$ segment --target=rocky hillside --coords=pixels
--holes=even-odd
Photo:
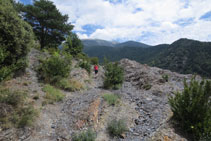
[[[45,93],[43,90],[44,85],[38,81],[37,75],[35,70],[37,65],[39,64],[38,58],[44,54],[35,49],[32,49],[29,55],[29,66],[26,70],[26,74],[6,82],[3,86],[13,89],[19,89],[27,91],[29,94],[30,100],[40,112],[38,119],[36,121],[32,127],[18,128],[10,128],[3,130],[0,126],[0,140],[5,141],[9,140],[34,141],[40,140],[51,141],[67,141],[71,140],[73,134],[91,128],[97,133],[97,141],[116,141],[120,140],[125,141],[140,141],[144,140],[163,141],[176,141],[187,140],[173,128],[169,120],[172,115],[168,102],[168,96],[177,91],[181,91],[183,88],[183,81],[185,77],[189,81],[193,75],[183,75],[173,72],[137,63],[137,62],[126,59],[120,60],[120,65],[124,68],[125,76],[125,80],[121,89],[117,90],[106,90],[102,88],[104,75],[103,67],[100,66],[99,73],[95,76],[93,72],[89,75],[84,69],[77,67],[77,61],[73,61],[71,72],[72,79],[74,79],[82,84],[84,89],[74,92],[62,91],[65,95],[63,101],[45,105],[42,104],[45,98]],[[119,138],[111,138],[106,131],[107,123],[113,119],[125,119],[129,130]],[[121,98],[119,104],[111,106],[104,100],[103,95],[108,93],[117,95]],[[163,75],[168,75],[168,81],[164,80]],[[34,99],[35,95],[39,95],[39,99]]]

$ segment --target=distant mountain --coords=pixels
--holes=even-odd
[[[99,46],[103,46],[114,47],[117,43],[104,40],[96,39],[83,39],[82,42],[85,48],[86,47]]]
[[[148,47],[135,47],[131,48],[131,46],[124,46],[124,42],[122,46],[117,47],[101,46],[94,46],[84,47],[84,52],[91,57],[95,57],[94,56],[99,58],[100,62],[104,62],[103,61],[104,56],[108,58],[111,61],[118,61],[122,59],[122,58],[126,58],[151,65],[151,66],[155,66],[177,72],[186,74],[189,73],[194,73],[199,74],[206,77],[211,77],[211,42],[201,42],[193,40],[183,38],[176,41],[170,45],[166,44]],[[131,42],[129,40],[129,45]],[[118,45],[120,44],[116,44],[116,46]]]
[[[176,72],[188,74],[189,73],[195,73],[199,74],[203,76],[210,77],[211,79],[211,42],[203,42],[192,40],[186,39],[182,39],[178,40],[171,44],[167,49],[163,51],[158,55],[154,57],[152,57],[148,64],[173,71],[177,71]]]
[[[84,47],[84,51],[88,56],[93,57],[98,57],[100,62],[102,63],[104,58],[105,57],[109,59],[111,61],[118,61],[122,59],[123,58],[127,58],[131,60],[135,60],[142,63],[146,63],[149,62],[152,57],[152,56],[156,56],[170,45],[164,44],[163,45],[153,46],[149,48],[139,47],[117,47],[99,46],[94,46]]]
[[[149,47],[151,46],[138,42],[132,41],[129,41],[121,43],[115,45],[115,47]]]
[[[99,48],[99,46],[110,47],[145,47],[143,48],[147,47],[151,47],[150,46],[139,42],[133,41],[129,41],[121,43],[109,41],[97,39],[83,39],[82,42],[85,48],[86,47],[94,47],[98,46]]]

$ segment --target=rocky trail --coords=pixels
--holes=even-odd
[[[125,74],[125,80],[121,89],[117,90],[106,90],[102,88],[104,71],[101,66],[97,77],[93,74],[89,75],[82,68],[72,67],[71,76],[79,81],[83,82],[85,86],[85,89],[77,92],[64,92],[66,96],[62,102],[59,102],[42,106],[42,102],[44,94],[42,90],[43,84],[39,83],[35,69],[38,64],[38,58],[42,55],[39,51],[32,49],[29,55],[29,66],[26,70],[26,75],[18,78],[13,81],[26,81],[29,83],[23,87],[28,88],[30,95],[40,94],[41,99],[34,101],[37,108],[40,108],[40,115],[36,122],[34,127],[21,130],[17,130],[13,129],[10,134],[16,133],[16,137],[10,136],[6,137],[7,132],[0,132],[0,140],[10,140],[16,138],[16,140],[35,141],[60,141],[71,140],[72,134],[91,128],[97,133],[97,141],[143,141],[147,140],[160,141],[178,141],[187,140],[175,132],[168,122],[172,115],[172,113],[168,104],[168,96],[177,91],[181,91],[183,88],[183,79],[191,80],[192,75],[183,75],[153,67],[151,67],[137,63],[137,62],[126,59],[120,60],[120,65],[124,68]],[[125,119],[130,130],[120,138],[110,138],[106,130],[107,123],[114,119]],[[109,106],[101,96],[106,93],[118,94],[121,98],[121,102],[116,106]],[[163,75],[168,75],[168,82],[163,80]]]

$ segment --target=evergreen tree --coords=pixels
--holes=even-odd
[[[175,94],[175,97],[170,97],[169,102],[171,106],[171,108],[174,114],[173,113],[173,118],[177,121],[178,121],[180,126],[187,132],[191,134],[192,134],[193,138],[198,141],[200,137],[201,138],[204,138],[204,136],[211,138],[211,81],[206,81],[199,82],[194,79],[190,81],[190,85],[187,84],[185,80],[184,85],[184,90],[181,94],[179,92]]]
[[[63,50],[67,52],[73,56],[77,56],[78,54],[82,53],[83,46],[81,41],[75,33],[70,33],[66,39],[66,41],[63,45]]]
[[[56,47],[62,43],[65,39],[65,36],[69,34],[73,28],[73,26],[69,23],[68,22],[68,15],[62,15],[56,7],[51,1],[47,0],[35,0],[33,5],[27,5],[21,10],[25,13],[23,15],[25,20],[32,25],[35,34],[40,42],[41,48],[48,47]]]
[[[4,79],[12,73],[18,70],[22,70],[25,68],[27,64],[26,59],[27,61],[26,56],[29,50],[30,46],[33,46],[34,41],[33,38],[33,32],[31,26],[21,19],[18,15],[18,14],[14,8],[14,7],[10,0],[1,0],[0,3],[0,81]]]
[[[124,74],[123,69],[119,66],[117,62],[116,63],[108,62],[106,60],[105,69],[105,75],[104,86],[105,88],[109,88],[118,89],[120,86],[121,88],[121,86],[123,82],[123,78]]]

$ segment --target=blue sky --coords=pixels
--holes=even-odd
[[[25,4],[31,4],[32,2],[32,0],[17,0],[15,1],[19,1]]]
[[[211,41],[211,0],[51,0],[63,14],[69,14],[69,20],[74,26],[74,32],[76,32],[81,39],[101,39],[113,41],[117,41],[121,42],[129,40],[133,40],[141,42],[152,45],[160,44],[165,43],[171,43],[176,40],[180,38],[186,38],[204,41]],[[18,0],[26,4],[30,3],[32,0]]]

